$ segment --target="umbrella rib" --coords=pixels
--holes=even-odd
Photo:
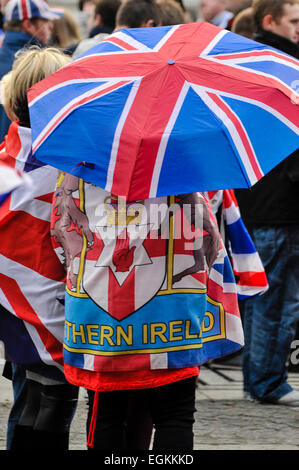
[[[209,93],[213,93],[218,96],[222,95],[221,96],[240,100],[254,105],[266,110],[266,111],[270,113],[278,119],[288,127],[292,129],[293,132],[299,135],[299,130],[298,126],[291,121],[285,116],[275,109],[268,105],[264,102],[257,99],[249,98],[250,97],[245,97],[241,94],[233,93],[233,94],[225,91],[214,88],[204,86],[193,83],[191,85],[196,92],[196,89],[201,89]]]
[[[269,90],[275,91],[285,97],[291,97],[287,93],[283,92],[280,88],[269,84],[270,79],[265,78],[267,81],[267,85],[261,81],[260,76],[256,82],[252,81],[241,79],[230,74],[222,73],[219,71],[211,70],[206,66],[203,67],[206,72],[208,72],[208,76],[203,80],[198,73],[199,72],[194,73],[192,72],[193,68],[189,65],[182,64],[182,68],[185,69],[184,73],[188,76],[187,81],[201,87],[212,88],[212,86],[206,86],[206,83],[212,83],[215,76],[221,77],[225,76],[234,82],[228,87],[227,83],[223,88],[223,81],[215,80],[218,82],[214,89],[217,93],[221,93],[225,94],[231,91],[233,84],[236,84],[236,89],[240,88],[240,82],[243,84],[253,84],[257,86],[263,86]],[[296,120],[292,121],[289,120],[286,115],[279,113],[278,106],[274,101],[270,107],[274,110],[274,114],[277,116],[279,114],[279,119],[284,121],[288,121],[291,126],[296,133],[298,133],[298,125],[295,124]],[[252,99],[253,92],[250,92],[250,86],[245,95],[239,92],[233,92],[237,95],[244,99],[244,95],[247,100]],[[255,99],[256,102],[260,102],[265,105],[265,102],[258,99]],[[189,73],[188,75],[187,68],[189,66]],[[211,75],[211,79],[209,82],[209,75]],[[198,81],[196,84],[196,79],[198,76]],[[277,81],[274,77],[272,81]],[[255,74],[250,74],[251,76],[255,76]]]
[[[183,75],[180,71],[179,67],[177,67],[175,63],[170,69],[167,64],[162,66],[165,68],[166,73],[163,79],[163,82],[156,95],[155,99],[150,108],[147,114],[147,116],[151,114],[153,109],[157,106],[157,101],[162,94],[163,86],[166,91],[167,87],[167,76],[174,67],[180,72],[182,79],[182,87],[178,93],[176,102],[168,119],[161,137],[157,152],[152,174],[149,197],[155,197],[157,189],[157,177],[160,173],[162,165],[161,159],[159,157],[161,150],[165,145],[165,140],[163,140],[163,136],[165,135],[167,128],[169,132],[169,124],[171,121],[173,116],[176,114],[176,118],[179,111],[177,105],[181,94],[184,87],[185,80]],[[147,123],[147,119],[145,119],[143,125],[142,135],[139,141],[137,156],[139,154],[145,134],[145,128]],[[136,157],[134,165],[132,169],[132,174],[134,174],[138,159]],[[175,120],[171,124],[173,128],[174,123],[175,125]],[[161,73],[161,67],[159,71]],[[180,107],[182,104],[180,101]]]
[[[157,107],[157,99],[159,99],[159,94],[161,87],[155,91],[154,99],[151,100],[151,106],[149,106],[146,113],[144,112],[142,116],[143,118],[142,127],[139,128],[137,141],[135,145],[136,147],[136,157],[133,164],[128,169],[128,181],[131,181],[135,171],[136,166],[138,163],[138,156],[142,147],[145,135],[145,129],[148,122],[148,117],[152,112],[155,107]],[[136,96],[141,88],[142,84],[142,80],[146,79],[148,80],[152,80],[154,76],[159,76],[163,70],[168,71],[168,65],[164,63],[163,65],[149,74],[145,77],[140,77],[140,85],[139,85],[135,95]],[[113,186],[113,175],[117,158],[118,147],[115,147],[114,152],[114,160],[111,166],[109,174],[109,183],[105,188],[109,191]],[[131,108],[129,107],[125,114],[126,116],[131,110]],[[121,139],[121,135],[123,131],[123,127],[119,135],[119,140]],[[165,76],[162,83],[166,83],[166,78]],[[130,191],[128,187],[128,195]]]
[[[249,70],[238,66],[234,64],[226,64],[214,58],[207,58],[200,56],[201,62],[200,66],[205,70],[212,73],[214,75],[225,76],[234,80],[236,80],[236,83],[240,82],[247,83],[253,83],[264,86],[264,87],[273,88],[273,82],[276,83],[275,88],[289,97],[288,93],[283,92],[281,88],[287,89],[290,95],[294,90],[289,87],[285,84],[278,78],[270,75],[263,72]],[[193,68],[190,62],[187,66],[186,63],[188,61],[194,61],[194,57],[190,56],[189,58],[185,58],[181,66],[187,68],[188,66],[191,70]],[[234,73],[230,72],[233,69],[240,72],[240,74],[237,78]],[[211,69],[211,63],[212,63],[219,67]],[[198,74],[198,69],[196,63],[194,67]],[[221,70],[217,70],[217,68],[221,68]]]
[[[51,119],[43,130],[41,134],[36,137],[32,144],[33,150],[35,152],[41,144],[45,138],[47,138],[56,128],[59,125],[74,111],[83,104],[79,102],[84,100],[84,105],[87,101],[89,102],[98,98],[98,93],[108,94],[113,92],[113,87],[119,86],[117,87],[119,88],[126,85],[128,83],[121,84],[115,83],[108,87],[106,83],[105,86],[102,85],[90,91],[84,93],[76,97],[57,113]]]
[[[193,90],[197,93],[213,114],[214,117],[220,125],[233,152],[236,156],[237,161],[245,180],[252,185],[258,181],[263,175],[263,173],[259,165],[258,161],[250,143],[250,141],[242,124],[235,114],[227,104],[223,102],[220,97],[216,95],[214,100],[207,92],[196,89],[196,86],[192,86]],[[244,135],[242,140],[241,135],[237,129],[236,124],[240,126]],[[220,101],[223,106],[217,104],[216,99]],[[233,117],[228,117],[230,113]],[[235,148],[237,149],[238,153],[236,153]],[[246,144],[247,142],[247,150],[246,148]],[[242,162],[242,166],[240,161],[240,159]]]
[[[163,159],[165,151],[167,147],[168,141],[171,131],[174,126],[178,116],[181,108],[184,102],[184,99],[187,93],[190,86],[185,80],[179,95],[176,103],[174,107],[167,123],[163,134],[161,137],[160,143],[157,154],[157,158],[154,167],[150,189],[149,197],[155,197],[158,189],[159,178],[161,171],[163,163]],[[167,138],[163,139],[164,135]]]
[[[116,162],[119,145],[122,132],[132,105],[133,104],[141,82],[141,78],[136,81],[128,97],[121,116],[118,123],[115,133],[112,147],[110,160],[107,175],[107,180],[105,188],[110,193],[113,183],[113,178]],[[139,84],[136,86],[137,82]],[[130,176],[132,176],[132,171]]]

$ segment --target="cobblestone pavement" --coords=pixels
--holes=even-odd
[[[197,392],[196,413],[196,420],[194,428],[195,438],[195,450],[299,450],[299,409],[293,409],[285,406],[256,404],[243,399],[242,384],[242,375],[240,370],[212,370],[202,366]],[[70,450],[86,450],[85,422],[87,411],[86,391],[80,388],[79,404],[71,427]],[[5,450],[5,436],[7,419],[11,404],[11,382],[1,376],[0,381],[0,450]],[[295,388],[299,390],[299,373],[291,373],[288,380]]]

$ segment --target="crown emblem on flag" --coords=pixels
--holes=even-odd
[[[112,196],[109,196],[104,199],[105,208],[107,215],[107,226],[118,225],[128,225],[132,224],[137,225],[141,223],[142,215],[142,206],[144,206],[144,201],[140,202],[140,206],[138,208],[132,207],[127,208],[125,200],[121,198],[117,198]],[[113,207],[117,204],[117,208]]]

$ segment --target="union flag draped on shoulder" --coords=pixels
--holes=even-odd
[[[263,294],[268,288],[267,278],[261,260],[252,240],[242,220],[237,202],[233,190],[226,190],[222,191],[208,191],[206,195],[211,205],[214,215],[220,207],[220,214],[219,221],[221,234],[230,256],[234,273],[236,280],[238,296],[240,300],[259,294]]]
[[[19,171],[4,164],[0,162],[0,206],[6,200],[13,190],[23,184],[29,184],[30,178],[28,179]],[[2,145],[0,151],[1,152]]]
[[[50,226],[51,202],[57,179],[57,170],[37,161],[31,154],[31,131],[13,122],[0,152],[0,161],[10,167],[11,171],[20,172],[26,177],[31,177],[27,184],[22,184],[15,188],[0,207],[0,303],[2,307],[0,313],[0,339],[4,342],[6,352],[13,361],[23,365],[29,369],[54,378],[63,378],[63,363],[62,350],[64,315],[64,271],[51,245]]]

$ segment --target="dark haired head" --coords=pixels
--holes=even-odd
[[[109,27],[113,30],[115,27],[116,15],[119,8],[121,4],[121,0],[98,0],[95,7],[95,15],[100,15],[101,17],[101,21],[102,25]]]
[[[122,4],[118,10],[116,18],[116,23],[117,27],[138,28],[147,23],[152,22],[151,26],[159,26],[161,23],[161,11],[159,6],[155,0],[127,0]]]

